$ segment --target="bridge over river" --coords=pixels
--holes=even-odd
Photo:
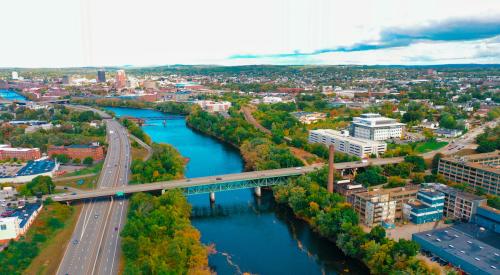
[[[71,195],[47,195],[43,198],[51,197],[55,201],[63,202],[89,199],[111,197],[118,194],[128,195],[140,192],[155,192],[179,188],[183,190],[187,195],[196,194],[210,193],[210,199],[215,201],[215,192],[234,190],[248,188],[256,188],[256,192],[260,192],[260,187],[271,186],[287,182],[288,177],[294,177],[320,169],[325,164],[315,164],[310,166],[286,168],[269,170],[238,173],[178,180],[141,184],[102,188],[93,190],[76,192]],[[355,169],[372,165],[382,165],[398,163],[405,160],[401,156],[396,158],[376,159],[366,162],[355,162],[335,163],[335,170]]]

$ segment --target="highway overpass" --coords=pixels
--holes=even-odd
[[[270,186],[285,182],[288,177],[298,176],[321,168],[325,164],[315,164],[310,166],[286,168],[269,170],[238,173],[186,179],[159,182],[143,184],[117,186],[113,187],[101,187],[98,189],[77,192],[72,195],[64,195],[60,194],[47,196],[43,198],[51,197],[55,201],[63,202],[68,201],[82,200],[94,198],[101,198],[113,196],[120,192],[126,195],[141,192],[152,192],[180,188],[184,190],[186,194],[198,194],[224,191],[255,187]],[[351,169],[365,167],[371,165],[382,165],[398,163],[405,160],[401,157],[396,158],[376,159],[366,162],[355,162],[335,163],[335,169],[340,170]]]

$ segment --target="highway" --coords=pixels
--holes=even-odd
[[[57,274],[118,274],[118,265],[121,251],[119,233],[124,226],[127,212],[127,200],[115,200],[111,197],[107,199],[98,200],[92,199],[85,203],[72,236],[59,267]],[[127,131],[116,120],[106,119],[109,147],[97,185],[99,190],[126,185],[128,181],[128,168],[130,164],[130,145]]]

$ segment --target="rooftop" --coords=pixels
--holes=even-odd
[[[451,227],[427,231],[413,234],[414,238],[423,240],[430,245],[438,249],[473,265],[479,269],[488,273],[490,273],[494,270],[491,266],[499,268],[500,254],[500,250],[496,247],[490,245],[475,237],[477,235],[481,234],[476,227],[473,228],[469,226],[464,227],[455,225]],[[496,238],[499,238],[498,233]]]
[[[27,204],[21,209],[16,210],[13,214],[10,215],[10,217],[16,217],[20,219],[21,220],[20,227],[22,228],[25,226],[29,219],[33,214],[35,212],[41,208],[41,204],[39,203],[35,203],[33,204]]]
[[[355,143],[355,144],[372,146],[377,145],[384,145],[384,143],[383,142],[366,139],[358,138],[341,134],[341,132],[335,130],[329,129],[318,129],[316,130],[311,130],[311,132],[319,133],[320,134],[331,137],[332,138],[341,139],[349,141],[351,143]]]
[[[39,161],[31,161],[29,162],[22,168],[16,173],[16,176],[24,176],[40,174],[48,172],[53,170],[55,166],[55,162],[50,160],[41,160]]]

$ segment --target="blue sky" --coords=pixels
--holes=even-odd
[[[250,1],[228,0],[171,0],[167,1],[145,0],[138,1],[126,0],[20,0],[0,2],[0,10],[5,11],[0,18],[0,32],[3,37],[0,48],[0,67],[48,67],[121,65],[128,64],[142,66],[172,64],[210,64],[233,65],[258,64],[402,64],[411,65],[465,63],[500,63],[500,0],[377,0],[256,0]]]

